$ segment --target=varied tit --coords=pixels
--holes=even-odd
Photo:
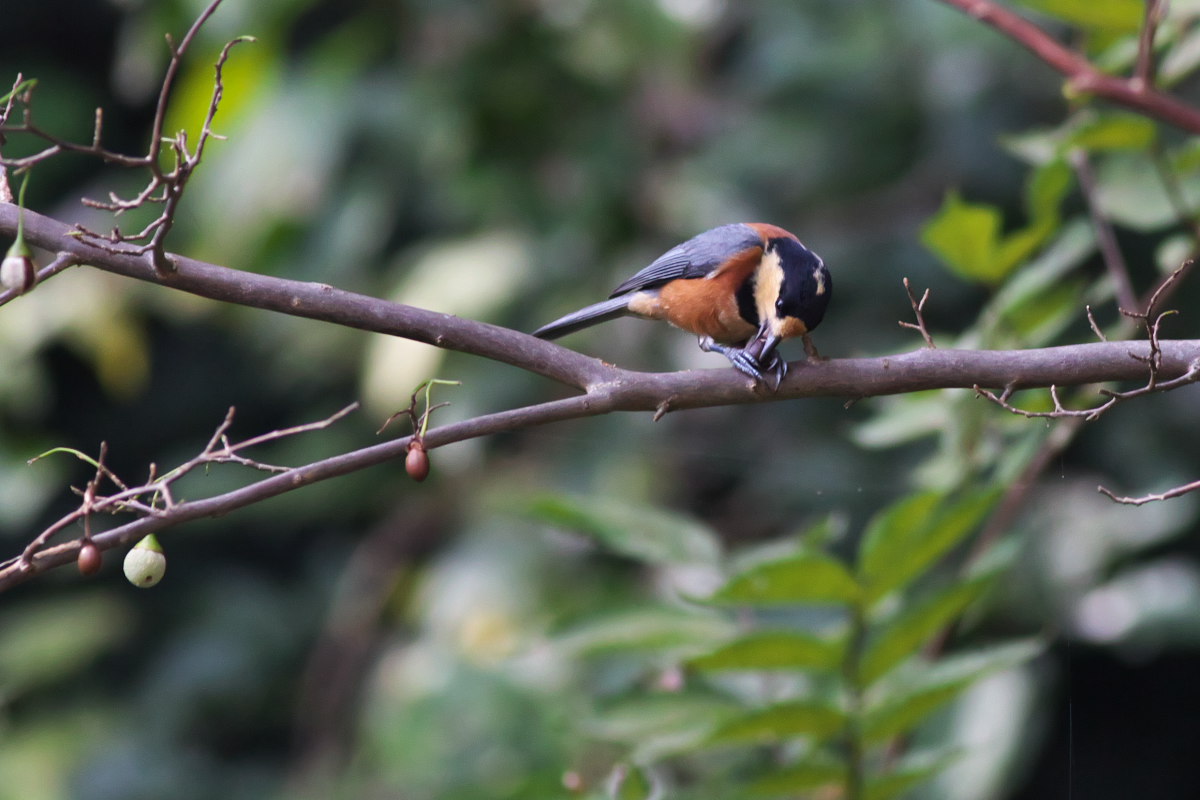
[[[802,336],[809,357],[819,356],[808,335],[823,319],[832,291],[831,275],[821,259],[787,230],[763,222],[721,225],[674,247],[616,288],[607,300],[584,308],[539,328],[532,335],[549,340],[601,322],[627,315],[665,321],[700,337],[701,350],[723,353],[737,369],[760,382],[767,371],[775,375],[777,386],[786,373],[787,363],[775,351],[781,340]]]

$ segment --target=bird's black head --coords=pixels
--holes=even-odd
[[[783,339],[803,335],[815,329],[823,319],[832,291],[831,275],[820,258],[794,238],[781,237],[770,240],[764,254],[762,272],[758,277],[757,297],[761,319],[773,319],[775,329],[770,332]]]

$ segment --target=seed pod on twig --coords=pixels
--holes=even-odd
[[[80,573],[85,576],[90,576],[96,574],[100,569],[102,565],[102,551],[90,540],[83,542],[77,557],[77,565]]]
[[[30,249],[26,246],[23,239],[18,239],[9,249],[0,266],[0,286],[20,294],[24,294],[34,287],[36,279],[36,269]]]
[[[422,442],[415,438],[409,446],[405,462],[405,467],[408,474],[412,479],[418,482],[424,481],[430,472],[430,460]]]
[[[162,578],[165,573],[166,565],[166,559],[161,546],[155,536],[152,534],[145,537],[126,554],[123,565],[124,573],[129,582],[140,588],[148,588],[157,584]]]

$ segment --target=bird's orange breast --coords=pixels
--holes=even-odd
[[[744,341],[754,334],[757,327],[742,317],[739,311],[736,292],[751,277],[761,258],[762,248],[753,247],[735,255],[707,277],[675,280],[663,286],[656,299],[655,318],[664,319],[675,326],[699,336],[708,336],[720,343],[736,344]]]

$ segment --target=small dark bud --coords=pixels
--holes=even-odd
[[[424,481],[430,472],[430,460],[423,444],[415,439],[409,446],[408,452],[405,461],[405,467],[408,474],[412,479],[418,482]]]
[[[87,576],[95,575],[101,569],[102,563],[102,551],[91,541],[87,541],[80,548],[77,558],[77,565],[79,570],[82,575]]]

